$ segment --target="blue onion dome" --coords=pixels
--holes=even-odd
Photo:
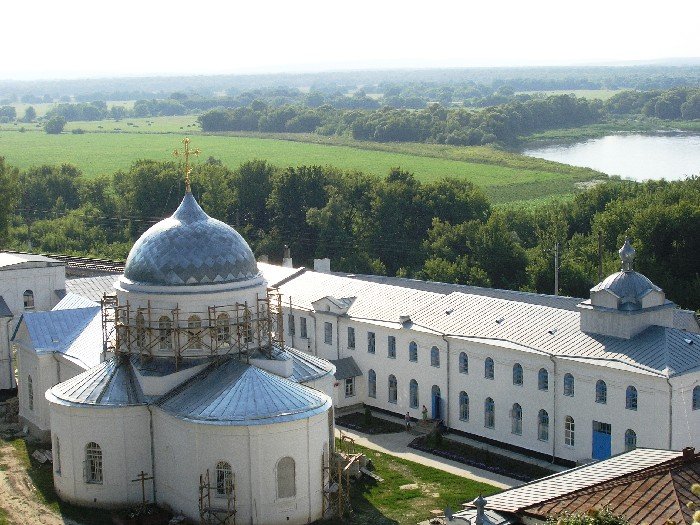
[[[189,190],[178,208],[172,216],[159,222],[147,230],[133,245],[126,262],[124,276],[131,281],[140,284],[160,286],[178,286],[238,282],[255,278],[259,273],[254,255],[248,244],[236,230],[222,222],[207,216]]]

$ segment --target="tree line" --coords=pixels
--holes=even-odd
[[[530,208],[493,208],[480,189],[459,178],[421,184],[411,173],[395,168],[384,178],[319,166],[277,168],[262,160],[249,161],[232,170],[212,158],[193,169],[193,191],[207,213],[236,227],[258,255],[266,254],[279,262],[285,244],[290,246],[296,264],[310,264],[313,258],[330,257],[333,270],[404,276],[445,282],[554,293],[554,248],[560,244],[560,293],[585,298],[598,279],[598,238],[602,240],[604,276],[619,269],[617,251],[628,234],[638,252],[636,267],[664,289],[670,298],[686,308],[700,309],[700,179],[638,183],[611,180],[579,194],[571,201]],[[20,171],[0,161],[0,180],[7,196],[0,209],[0,229],[5,247],[50,252],[97,256],[123,260],[139,235],[154,223],[175,211],[184,191],[180,165],[172,162],[138,161],[125,171],[93,179],[82,178],[79,170],[69,165],[36,167]]]

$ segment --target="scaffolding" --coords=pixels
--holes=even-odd
[[[236,517],[235,475],[231,471],[230,487],[227,483],[223,488],[224,494],[218,494],[219,490],[219,486],[212,486],[210,479],[209,468],[205,473],[200,475],[199,492],[199,505],[200,525],[235,525]],[[225,505],[212,505],[212,489],[217,491],[217,496],[213,501],[225,502]]]
[[[155,357],[174,357],[177,368],[183,358],[190,357],[233,355],[248,363],[252,354],[258,352],[269,358],[273,356],[273,348],[284,348],[282,300],[281,294],[275,289],[269,289],[263,297],[257,296],[253,304],[247,302],[218,306],[210,306],[203,312],[183,312],[178,304],[173,308],[156,307],[149,301],[136,307],[128,301],[120,302],[115,295],[104,295],[102,302],[103,349],[105,353],[137,355],[146,360]]]

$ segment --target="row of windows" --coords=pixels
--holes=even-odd
[[[296,331],[295,318],[294,314],[289,313],[288,316],[288,323],[287,323],[289,335],[296,335]],[[300,338],[308,338],[307,325],[307,321],[306,317],[301,316],[300,319]]]

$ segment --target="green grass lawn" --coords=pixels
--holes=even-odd
[[[461,509],[461,504],[474,499],[480,494],[487,496],[500,491],[495,487],[443,472],[439,470],[358,446],[355,451],[365,453],[372,461],[375,473],[384,478],[383,483],[365,478],[351,485],[351,503],[354,513],[344,522],[353,525],[404,525],[414,525],[420,521],[430,518],[430,511],[434,509],[443,509],[448,505],[455,511]],[[401,489],[400,486],[415,484],[418,488]]]
[[[383,177],[395,166],[413,172],[420,180],[425,182],[447,177],[465,178],[483,189],[494,203],[524,202],[555,196],[567,197],[577,192],[576,183],[601,177],[598,172],[525,157],[520,155],[483,147],[468,148],[421,144],[377,144],[313,136],[296,137],[298,140],[284,140],[290,137],[198,135],[192,145],[201,149],[203,158],[213,156],[233,168],[248,160],[265,159],[279,167],[303,165],[330,165],[347,170],[355,170]],[[87,123],[70,123],[70,127],[103,126],[103,132],[51,135],[27,128],[26,133],[0,129],[0,155],[10,164],[24,169],[33,165],[69,163],[76,165],[88,177],[111,173],[127,168],[137,159],[171,160],[173,149],[180,147],[180,138],[186,134],[197,135],[193,116],[143,119],[126,119],[117,123],[110,121]],[[124,131],[117,133],[107,127],[116,125]],[[146,122],[154,122],[149,130]],[[301,142],[305,138],[316,142]]]

